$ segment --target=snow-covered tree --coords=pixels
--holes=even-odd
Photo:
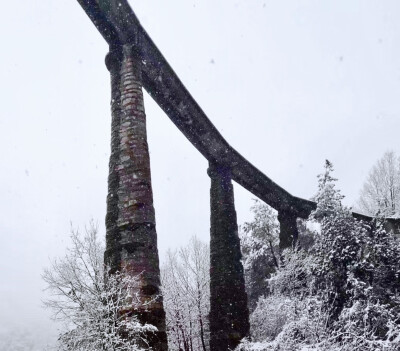
[[[320,178],[319,182],[318,203],[316,211],[310,217],[319,219],[321,226],[321,233],[318,237],[313,249],[314,265],[313,271],[314,283],[314,289],[325,291],[331,308],[330,313],[334,320],[338,319],[343,309],[351,305],[354,300],[366,300],[370,299],[389,302],[388,294],[393,298],[397,295],[397,291],[400,287],[400,265],[397,258],[400,253],[400,245],[393,235],[387,233],[383,227],[383,223],[378,219],[370,223],[359,221],[352,216],[350,209],[342,205],[339,200],[343,197],[334,185],[335,179],[331,177],[332,167],[327,164],[325,176]],[[324,217],[318,216],[325,205]],[[395,305],[400,302],[395,300]],[[329,211],[325,210],[329,206]]]
[[[168,252],[166,261],[161,268],[161,274],[162,288],[166,317],[169,349],[178,351],[181,350],[187,351],[200,350],[205,351],[209,349],[209,325],[208,321],[210,293],[209,280],[210,260],[209,246],[196,238],[192,237],[188,245],[177,250]]]
[[[266,204],[256,199],[253,205],[250,209],[254,216],[252,221],[246,222],[241,226],[239,231],[246,286],[250,311],[253,311],[257,304],[258,299],[269,292],[268,284],[268,280],[271,276],[282,263],[279,250],[279,232],[280,228],[276,211]],[[307,226],[305,221],[298,220],[298,227],[299,233],[298,246],[306,250],[312,245],[315,239],[315,234]]]
[[[277,270],[269,280],[269,295],[261,297],[250,319],[254,338],[253,342],[245,341],[240,347],[244,350],[347,350],[359,350],[370,351],[377,350],[394,351],[400,349],[400,261],[400,243],[392,234],[386,232],[380,219],[367,223],[354,219],[349,208],[342,205],[341,201],[343,197],[335,185],[336,180],[332,176],[332,163],[326,162],[324,173],[319,176],[318,192],[316,196],[317,208],[310,216],[310,220],[317,221],[320,227],[313,246],[308,251],[297,249],[284,251],[282,262]]]
[[[255,308],[259,297],[267,292],[268,288],[267,279],[274,272],[279,263],[279,250],[277,249],[279,242],[279,225],[276,212],[272,208],[258,200],[254,200],[254,205],[250,208],[254,216],[253,220],[249,222],[245,222],[240,229],[240,239],[245,279],[249,305],[251,312]]]
[[[372,216],[379,214],[386,217],[395,216],[400,216],[400,159],[393,151],[389,151],[384,154],[382,158],[378,160],[371,170],[363,186],[358,203],[360,210]]]
[[[92,222],[83,235],[78,230],[71,230],[71,245],[64,257],[54,260],[49,268],[45,269],[43,275],[50,296],[43,304],[53,312],[53,319],[63,322],[64,330],[60,333],[58,351],[94,351],[105,350],[132,351],[141,349],[146,343],[144,335],[155,331],[156,327],[149,325],[142,325],[134,315],[130,315],[128,311],[140,306],[140,297],[135,293],[138,289],[138,278],[130,276],[123,271],[109,274],[103,262],[104,247],[98,237],[97,227]]]
[[[341,211],[347,211],[342,206],[342,201],[344,197],[336,187],[336,183],[337,179],[332,177],[333,167],[332,163],[326,159],[324,167],[324,172],[318,175],[318,189],[317,193],[313,198],[317,205],[316,209],[311,213],[310,218],[318,221],[335,214]]]

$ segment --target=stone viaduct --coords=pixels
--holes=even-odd
[[[293,196],[275,183],[249,162],[227,143],[187,90],[139,22],[127,0],[77,0],[109,45],[109,52],[106,57],[106,64],[111,76],[111,88],[112,132],[108,187],[106,225],[106,246],[105,259],[113,271],[125,268],[132,275],[141,274],[140,295],[146,305],[145,309],[132,311],[144,322],[153,323],[158,329],[158,333],[149,336],[149,344],[156,351],[167,350],[167,343],[163,302],[160,293],[160,279],[156,227],[151,181],[150,163],[146,132],[146,118],[143,103],[143,86],[184,135],[209,162],[208,174],[211,180],[210,203],[211,207],[210,250],[211,259],[210,280],[211,297],[210,326],[210,351],[224,351],[234,348],[249,331],[249,320],[235,208],[232,179],[278,211],[278,219],[280,223],[280,249],[294,245],[297,238],[296,218],[306,218],[315,207],[313,202]],[[353,214],[359,218],[371,219],[365,216]]]

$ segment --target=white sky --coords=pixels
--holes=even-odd
[[[316,178],[326,158],[333,162],[341,188],[349,205],[356,201],[361,185],[374,162],[389,148],[399,153],[400,100],[400,3],[396,1],[338,0],[334,1],[198,0],[130,0],[131,5],[145,28],[188,89],[229,143],[267,175],[294,195],[309,198],[316,190]],[[82,228],[92,218],[98,221],[103,234],[110,144],[109,75],[103,62],[108,47],[76,0],[19,0],[2,5],[0,72],[1,89],[0,138],[0,331],[15,326],[47,335],[51,330],[46,313],[40,308],[43,286],[40,276],[49,259],[63,253],[68,242],[70,222]],[[185,243],[192,234],[208,241],[209,223],[209,180],[206,173],[207,163],[148,96],[145,96],[160,253]],[[240,223],[250,218],[251,194],[236,186],[236,204]]]

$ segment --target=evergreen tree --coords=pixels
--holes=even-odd
[[[400,247],[400,243],[392,234],[385,231],[382,220],[378,218],[370,223],[357,220],[352,216],[351,210],[342,204],[343,196],[336,187],[336,179],[332,176],[333,166],[326,160],[324,172],[318,178],[318,191],[315,197],[317,204],[316,210],[310,215],[310,220],[318,223],[319,228],[314,245],[307,251],[299,249],[284,250],[282,263],[277,271],[269,280],[269,296],[261,297],[251,317],[251,323],[253,334],[261,344],[243,343],[243,349],[274,350],[292,350],[315,349],[328,351],[341,350],[350,351],[357,350],[370,351],[377,350],[394,351],[400,349]]]

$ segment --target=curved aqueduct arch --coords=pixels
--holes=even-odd
[[[187,90],[139,22],[127,0],[77,0],[110,46],[110,50],[105,61],[111,75],[112,101],[112,134],[106,224],[106,246],[105,259],[114,271],[125,267],[130,274],[141,274],[141,298],[148,303],[146,309],[127,312],[137,314],[142,321],[154,324],[158,329],[158,333],[149,335],[149,344],[155,351],[168,350],[165,328],[165,315],[160,289],[160,276],[149,158],[146,131],[146,118],[143,105],[142,87],[144,87],[177,127],[209,162],[208,173],[211,179],[211,234],[210,253],[211,257],[210,282],[211,295],[210,328],[210,351],[225,351],[233,348],[249,331],[248,312],[236,219],[232,179],[278,211],[278,219],[280,223],[280,248],[292,246],[297,238],[296,218],[306,218],[315,207],[314,202],[293,196],[266,176],[230,146],[211,122]],[[398,230],[400,222],[390,219],[389,226]],[[354,213],[355,218],[370,220],[370,217]]]

